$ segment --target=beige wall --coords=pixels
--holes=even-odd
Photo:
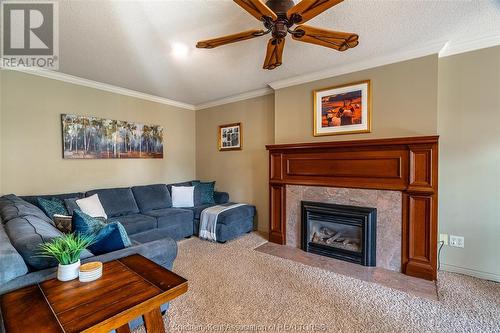
[[[285,143],[319,141],[352,140],[412,136],[437,134],[437,73],[438,59],[437,55],[425,57],[366,70],[277,90],[275,94],[275,143]],[[371,79],[372,91],[372,133],[362,134],[313,137],[313,90],[359,81]]]
[[[2,176],[2,143],[1,145],[2,138],[1,133],[2,135],[2,112],[3,100],[2,81],[3,70],[0,69],[0,196],[2,193],[2,185],[3,181]]]
[[[256,204],[258,211],[258,230],[268,231],[268,161],[265,144],[278,143],[344,140],[440,134],[439,232],[465,236],[465,249],[445,247],[442,253],[443,268],[493,279],[500,280],[500,264],[495,254],[500,253],[500,124],[500,47],[497,47],[439,59],[434,55],[277,90],[274,94],[194,112],[133,98],[16,72],[0,71],[0,192],[21,194],[52,193],[103,187],[177,181],[195,178],[217,181],[217,188],[230,193],[232,200]],[[110,118],[159,124],[165,126],[166,154],[164,160],[62,160],[60,113],[87,114]],[[373,118],[373,132],[368,134],[312,137],[312,90],[366,79],[372,80]],[[217,125],[241,121],[243,125],[243,151],[217,152]]]
[[[439,104],[438,131],[440,135],[440,182],[439,229],[441,233],[465,236],[465,248],[444,247],[442,255],[444,268],[489,278],[500,281],[500,101],[500,47],[496,47],[439,59]]]
[[[232,200],[255,204],[257,208],[257,218],[258,230],[268,232],[269,211],[268,202],[268,156],[264,145],[273,143],[274,131],[274,95],[268,95],[260,97],[198,111],[196,117],[197,178],[204,180],[216,180],[216,189],[229,192]],[[243,149],[239,151],[231,151],[219,152],[217,146],[217,129],[219,125],[235,122],[241,122],[243,131]]]
[[[95,188],[187,180],[195,178],[195,112],[139,99],[13,71],[2,71],[1,118],[1,158],[0,163],[2,184],[1,193],[32,194],[80,191]],[[62,139],[60,114],[69,113],[164,125],[164,159],[96,160],[63,160],[62,155]]]

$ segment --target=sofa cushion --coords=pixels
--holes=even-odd
[[[82,198],[84,197],[84,193],[80,192],[75,192],[73,193],[45,195],[38,195],[22,196],[19,198],[30,203],[37,206],[38,208],[38,198],[51,199],[56,198],[64,201],[64,199],[71,198]]]
[[[11,194],[0,197],[0,217],[4,223],[12,219],[17,217],[30,216],[36,216],[43,220],[47,221],[48,223],[53,224],[52,220],[46,216],[44,212],[40,208],[12,194]]]
[[[202,211],[207,208],[210,207],[215,206],[215,204],[204,204],[206,205],[201,205],[193,207],[188,208],[184,208],[190,210],[194,213],[193,214],[194,219],[199,219]]]
[[[40,256],[40,252],[39,247],[43,242],[47,242],[55,238],[63,235],[60,231],[47,221],[35,216],[16,217],[5,224],[5,229],[12,244],[23,258],[25,262],[29,265],[32,270],[39,270],[55,266],[57,265],[57,261],[52,258],[44,257]],[[81,258],[92,256],[92,254],[86,250],[82,252]]]
[[[246,217],[238,220],[234,220],[230,223],[225,224],[217,223],[216,230],[217,241],[222,242],[234,239],[240,236],[253,230],[253,217]],[[199,236],[199,220],[195,220],[194,223],[195,235]]]
[[[86,193],[86,196],[90,196],[94,194],[98,194],[100,200],[107,214],[108,218],[113,217],[131,214],[135,214],[139,213],[139,209],[137,205],[134,197],[131,188],[113,188],[111,189],[107,189],[93,190]]]
[[[134,242],[139,244],[143,244],[147,243],[166,238],[171,238],[170,233],[168,229],[154,229],[135,234],[129,238]]]
[[[239,220],[243,218],[252,217],[255,215],[255,206],[251,205],[243,205],[245,206],[240,206],[236,208],[224,211],[219,214],[217,222],[219,224],[225,224],[230,223],[233,221]],[[190,208],[185,208],[193,210],[194,215],[194,219],[199,219],[202,211],[206,208],[216,205],[203,205]],[[224,205],[230,205],[235,203],[227,203]]]
[[[228,210],[221,213],[218,217],[217,224],[229,224],[234,221],[238,221],[242,219],[253,218],[255,214],[255,206],[251,205],[243,205],[245,206],[240,206],[234,209]],[[235,203],[227,203],[230,205]]]
[[[165,208],[167,209],[154,210],[147,213],[149,215],[157,219],[158,229],[168,229],[169,231],[168,235],[176,240],[193,235],[193,213],[191,210],[178,208]]]
[[[166,184],[158,184],[156,185],[138,186],[132,187],[132,189],[135,199],[140,210],[143,213],[156,209],[170,208],[172,205],[171,197]]]
[[[223,204],[229,202],[229,194],[226,192],[219,192],[215,191],[214,194],[214,200],[216,204]]]
[[[24,275],[28,272],[28,268],[25,263],[21,255],[17,251],[11,243],[3,225],[0,223],[0,285],[1,285],[17,277]]]
[[[128,234],[131,235],[145,231],[157,228],[157,221],[155,217],[145,215],[141,214],[134,214],[130,215],[122,216],[109,219],[108,222],[113,222],[117,221],[121,223],[124,227]]]

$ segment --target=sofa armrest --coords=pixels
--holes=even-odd
[[[82,263],[96,261],[107,262],[125,257],[134,254],[139,254],[170,270],[177,255],[177,244],[172,238],[166,238],[158,240],[147,243],[135,245],[116,251],[97,256],[93,256],[82,260]],[[26,286],[41,282],[56,276],[57,267],[53,267],[33,272],[18,277],[4,284],[0,285],[0,295]]]
[[[11,280],[24,275],[28,272],[28,268],[24,261],[22,257],[11,243],[11,242],[5,230],[1,220],[0,223],[0,285],[4,284]]]
[[[221,192],[215,191],[214,194],[214,200],[216,204],[223,204],[229,202],[229,194],[226,192]]]
[[[177,245],[174,239],[168,238],[161,239],[146,243],[134,245],[123,249],[111,252],[97,256],[88,258],[82,261],[85,262],[96,261],[107,262],[125,257],[134,254],[138,254],[143,256],[162,266],[170,269],[177,255]]]

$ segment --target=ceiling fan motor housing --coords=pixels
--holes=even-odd
[[[295,4],[293,0],[267,0],[266,4],[271,10],[279,16],[282,15],[285,17],[288,10],[294,6]]]
[[[294,24],[293,20],[289,20],[287,16],[287,11],[295,5],[294,0],[269,0],[265,3],[278,17],[275,21],[269,20],[265,20],[264,26],[272,31],[273,38],[285,38],[290,27]]]

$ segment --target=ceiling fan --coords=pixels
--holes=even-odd
[[[302,24],[344,0],[303,0],[296,4],[291,0],[268,0],[265,4],[259,0],[232,0],[235,2],[254,17],[263,22],[265,30],[260,29],[250,30],[217,38],[207,40],[199,41],[196,46],[198,48],[206,48],[210,49],[223,45],[266,35],[271,33],[272,37],[268,42],[266,55],[263,68],[270,70],[274,69],[282,64],[282,57],[287,34],[291,34],[294,40],[315,44],[341,51],[358,46],[358,34],[341,32],[317,28]],[[293,25],[297,26],[292,30]]]

